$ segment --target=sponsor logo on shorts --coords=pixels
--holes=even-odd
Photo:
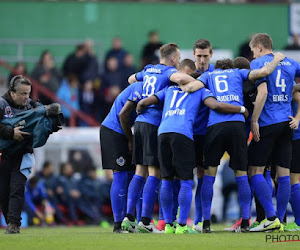
[[[116,160],[116,162],[117,164],[122,167],[123,166],[125,165],[126,161],[122,156],[120,157]]]

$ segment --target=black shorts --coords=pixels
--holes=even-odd
[[[195,152],[195,158],[197,168],[198,166],[203,167],[204,159],[203,155],[204,153],[205,137],[207,136],[203,135],[194,135],[193,138],[194,138]]]
[[[132,158],[133,164],[137,164],[149,166],[154,166],[159,167],[158,157],[157,150],[157,135],[158,127],[148,123],[142,122],[135,122],[134,127],[133,153],[133,157]]]
[[[161,173],[161,177],[164,178],[177,176],[179,178],[183,180],[193,180],[193,170],[195,166],[195,160],[194,141],[184,135],[177,133],[165,133],[158,136],[158,156],[160,165]]]
[[[102,161],[102,165],[103,169],[110,169],[120,171],[131,171],[135,170],[135,166],[131,162],[131,156],[129,155],[128,142],[126,136],[118,133],[102,125],[100,128],[100,142]]]
[[[260,141],[256,143],[253,139],[248,148],[248,157],[249,166],[266,166],[269,161],[275,166],[279,166],[285,168],[290,168],[291,159],[292,155],[292,140],[293,132],[289,125],[289,121],[280,123],[273,124],[268,126],[260,127],[259,131],[260,133]],[[272,158],[270,161],[270,156]]]
[[[206,136],[204,152],[205,160],[204,164],[206,168],[210,166],[215,167],[219,165],[223,154],[227,151],[230,156],[230,160],[229,165],[233,170],[247,171],[247,139],[245,129],[245,123],[237,121],[232,121],[230,122],[225,122],[216,124],[208,127]]]
[[[292,143],[292,154],[291,169],[290,173],[295,173],[299,174],[300,172],[300,139],[296,140],[293,140]]]

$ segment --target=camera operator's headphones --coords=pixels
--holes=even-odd
[[[25,84],[25,82],[30,84],[31,86],[31,82],[23,76],[21,75],[17,75],[15,76],[10,80],[9,87],[9,91],[15,92],[16,91],[15,86],[15,82],[17,79],[21,79],[20,83],[24,82]]]

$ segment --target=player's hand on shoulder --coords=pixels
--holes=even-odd
[[[292,116],[289,116],[289,117],[291,120],[289,123],[290,128],[294,130],[297,130],[299,126],[299,120]]]
[[[284,60],[285,56],[285,55],[280,52],[276,52],[278,53],[274,53],[274,58],[278,59],[280,61]]]

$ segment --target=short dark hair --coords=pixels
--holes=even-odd
[[[234,59],[233,62],[233,66],[234,68],[245,69],[250,69],[250,63],[248,59],[244,57],[238,57]]]
[[[158,35],[158,32],[156,30],[152,30],[148,33],[148,37],[150,37],[154,35]]]
[[[254,35],[250,41],[249,44],[250,47],[256,47],[260,44],[261,45],[266,49],[272,49],[272,45],[273,43],[271,37],[266,33],[259,33],[255,35]]]
[[[226,58],[226,59],[217,60],[215,65],[215,69],[223,69],[221,70],[229,69],[233,68],[233,63],[231,59]]]
[[[17,75],[13,77],[10,81],[9,87],[9,91],[16,92],[16,91],[20,86],[21,84],[31,86],[31,81],[27,78],[21,75]]]
[[[42,167],[43,171],[44,170],[48,168],[52,165],[52,162],[48,161],[45,161]]]
[[[211,53],[212,51],[212,47],[209,41],[205,39],[201,39],[197,40],[194,44],[193,51],[195,52],[196,49],[206,49],[208,48]]]
[[[196,69],[195,62],[193,60],[189,59],[185,59],[181,61],[179,65],[179,69],[181,70],[185,68],[186,66],[190,68],[190,69],[195,71]]]
[[[177,45],[178,44],[172,43],[167,43],[169,44],[165,44],[160,47],[160,54],[161,58],[168,58],[179,49]]]

